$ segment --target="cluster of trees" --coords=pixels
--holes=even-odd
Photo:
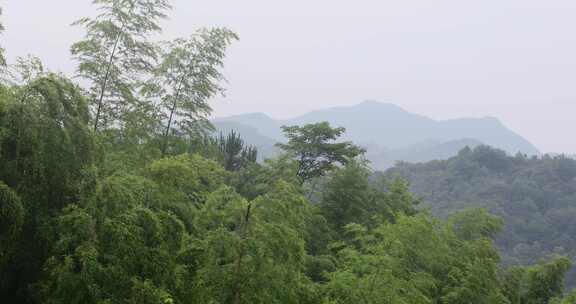
[[[344,130],[324,123],[284,128],[289,142],[280,146],[285,152],[284,156],[256,164],[257,150],[246,145],[238,134],[209,137],[209,99],[222,91],[220,69],[227,44],[237,36],[226,29],[201,30],[190,39],[179,39],[161,47],[147,39],[160,29],[158,23],[170,6],[165,0],[96,0],[101,16],[77,22],[87,28],[86,39],[72,46],[72,53],[79,63],[78,74],[89,84],[84,89],[63,75],[45,72],[37,58],[22,59],[6,68],[6,80],[0,84],[0,301],[4,303],[145,303],[156,304],[181,303],[430,303],[457,304],[461,303],[560,304],[576,303],[576,295],[564,295],[563,278],[570,265],[568,258],[557,256],[534,266],[499,269],[499,257],[492,241],[502,224],[498,218],[480,209],[467,210],[441,222],[416,208],[420,201],[409,192],[407,184],[399,180],[383,180],[380,186],[373,185],[371,171],[362,159],[363,150],[348,142],[337,141]]]
[[[2,138],[0,185],[0,299],[9,303],[366,303],[575,303],[573,294],[563,299],[563,277],[570,264],[565,257],[557,257],[536,266],[498,269],[499,257],[492,241],[502,222],[482,209],[470,209],[441,222],[415,208],[419,202],[408,190],[407,184],[401,181],[387,182],[385,192],[370,184],[371,172],[362,161],[350,157],[341,158],[340,166],[331,166],[318,177],[321,181],[313,203],[306,198],[308,181],[299,176],[306,163],[300,159],[316,148],[292,141],[286,145],[289,155],[263,164],[251,163],[226,171],[222,158],[189,153],[158,158],[142,166],[100,167],[94,156],[100,150],[90,120],[70,119],[78,125],[60,119],[63,115],[45,115],[23,128],[4,119],[21,108],[11,108],[12,99],[2,99],[2,134],[32,134],[20,154],[14,153],[15,144],[10,136]],[[318,154],[339,157],[329,152],[342,144],[310,140],[324,135],[317,134],[303,140],[327,149]],[[57,108],[48,97],[34,102],[37,107]],[[73,107],[86,115],[87,107]],[[213,151],[217,151],[219,144],[212,144]],[[324,163],[322,156],[315,160]],[[303,129],[319,128],[313,125]]]
[[[565,255],[573,259],[576,255],[576,160],[562,155],[535,157],[528,157],[524,155],[508,156],[505,152],[485,146],[481,146],[474,149],[464,148],[456,157],[443,161],[436,161],[420,164],[400,163],[384,175],[399,176],[410,182],[412,191],[422,198],[426,207],[430,208],[433,214],[443,217],[472,206],[482,207],[503,218],[506,223],[496,242],[503,255],[504,265],[525,265],[537,262],[543,257],[555,254]],[[568,276],[568,286],[576,285],[576,272],[572,269]]]
[[[95,18],[82,18],[73,24],[82,27],[87,31],[84,39],[72,45],[71,50],[72,56],[78,63],[77,76],[83,79],[87,85],[83,90],[91,112],[91,128],[93,132],[116,139],[113,146],[124,150],[126,146],[147,144],[154,147],[143,158],[148,160],[156,154],[165,155],[182,152],[182,138],[192,139],[204,137],[213,129],[208,120],[212,110],[208,102],[211,98],[224,92],[221,83],[224,79],[220,69],[223,65],[226,49],[239,36],[225,28],[199,29],[188,38],[178,38],[172,41],[154,42],[151,37],[161,32],[160,21],[167,17],[166,12],[172,8],[167,0],[94,0],[100,12]],[[114,141],[107,137],[108,142]]]

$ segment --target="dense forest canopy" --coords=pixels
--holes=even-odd
[[[390,179],[373,183],[372,172],[362,156],[364,151],[353,143],[340,140],[345,130],[325,123],[285,127],[289,142],[281,146],[287,153],[257,164],[257,151],[235,133],[212,136],[208,116],[211,112],[210,99],[223,91],[221,70],[227,46],[239,37],[228,29],[200,29],[189,38],[160,44],[149,38],[160,31],[159,21],[167,16],[171,4],[164,0],[95,0],[99,16],[76,22],[86,30],[85,38],[71,47],[83,85],[61,74],[45,71],[39,60],[29,56],[7,65],[0,89],[0,303],[144,303],[157,304],[180,303],[405,303],[456,304],[463,303],[556,304],[576,303],[576,294],[565,293],[563,279],[570,266],[569,258],[557,254],[531,266],[499,267],[501,260],[494,243],[504,221],[482,209],[468,209],[440,221],[418,207],[422,202],[410,192],[406,181]],[[495,159],[493,170],[502,170],[507,158]],[[573,172],[569,170],[561,174],[567,179]]]
[[[497,237],[496,242],[503,255],[504,265],[524,265],[534,263],[549,255],[560,254],[575,258],[576,251],[576,160],[562,155],[554,156],[530,157],[520,154],[509,156],[502,151],[485,146],[481,146],[474,149],[465,148],[456,157],[443,161],[436,161],[420,164],[400,163],[394,168],[387,171],[386,175],[400,177],[410,182],[412,191],[422,198],[426,205],[435,215],[444,216],[472,206],[485,208],[504,219],[505,225],[502,233]],[[572,287],[576,282],[576,274],[573,270],[569,277],[569,283]]]

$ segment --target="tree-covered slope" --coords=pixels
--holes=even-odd
[[[346,129],[323,122],[282,128],[288,140],[277,146],[282,155],[257,163],[257,150],[235,133],[215,135],[207,118],[212,110],[209,101],[223,90],[221,69],[227,46],[238,37],[227,29],[199,29],[189,38],[158,44],[151,40],[171,6],[167,0],[98,0],[94,2],[100,14],[75,23],[86,28],[86,37],[71,48],[85,87],[63,75],[44,71],[38,59],[23,59],[0,70],[0,166],[0,304],[263,304],[267,303],[310,304],[386,303],[393,304],[575,304],[576,293],[566,294],[563,281],[571,262],[566,256],[554,256],[534,265],[510,268],[499,266],[501,259],[494,242],[504,221],[482,208],[467,209],[440,220],[416,208],[420,201],[402,180],[382,180],[377,184],[371,183],[372,171],[363,159],[363,148],[343,139]],[[554,199],[554,193],[571,186],[576,172],[574,161],[542,159],[544,169],[523,174],[529,181],[517,194],[539,211],[543,204],[565,206],[569,200]],[[456,165],[465,176],[447,180],[455,187],[479,173],[502,178],[531,160],[507,158],[503,153],[484,148],[461,153],[464,160]],[[551,216],[567,225],[575,218],[565,210]],[[539,183],[529,183],[534,176],[545,185],[542,191],[533,190]]]
[[[428,141],[408,147],[400,149],[383,149],[373,145],[366,147],[367,151],[366,157],[370,161],[373,168],[382,170],[393,167],[398,161],[411,162],[425,162],[433,160],[438,160],[447,159],[456,155],[457,155],[460,150],[466,147],[473,148],[484,144],[476,139],[462,139],[445,142]]]
[[[386,172],[386,176],[399,176],[407,180],[411,185],[411,190],[422,198],[425,206],[431,209],[434,214],[443,216],[471,207],[483,207],[502,217],[505,223],[503,232],[497,239],[497,244],[504,256],[504,263],[508,265],[533,263],[545,256],[553,254],[565,254],[572,257],[576,256],[576,160],[562,156],[527,157],[520,154],[514,157],[508,156],[502,151],[483,146],[472,149],[464,149],[455,157],[442,161],[434,161],[418,164],[401,163]],[[571,277],[571,284],[576,280],[574,273]]]

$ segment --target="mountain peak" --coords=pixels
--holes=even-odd
[[[484,121],[492,123],[498,125],[503,125],[501,121],[501,120],[496,117],[491,116],[487,116],[482,118]]]
[[[214,121],[224,121],[240,119],[248,119],[269,120],[274,120],[269,116],[261,112],[253,112],[249,113],[234,115],[226,117],[217,117],[212,120]]]
[[[381,102],[374,100],[367,100],[351,107],[370,108],[374,108],[385,109],[385,108],[389,109],[393,109],[399,111],[406,112],[406,111],[397,105],[392,103],[387,103]]]
[[[281,120],[275,120],[261,113],[253,113],[230,118],[226,120],[256,127],[261,134],[279,141],[285,140],[280,128],[281,125],[302,125],[324,121],[328,122],[333,126],[346,127],[345,139],[353,141],[359,144],[372,143],[386,149],[403,149],[430,140],[439,143],[451,143],[455,146],[464,144],[463,139],[472,139],[514,154],[519,151],[531,155],[535,155],[539,153],[537,149],[525,139],[509,129],[495,117],[469,118],[446,120],[436,120],[417,114],[409,112],[394,104],[368,100],[353,105],[334,107],[322,110],[317,110],[291,119]]]

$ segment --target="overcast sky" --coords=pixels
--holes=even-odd
[[[200,26],[226,26],[238,32],[241,38],[229,51],[225,73],[229,81],[227,97],[215,101],[215,116],[222,116],[250,112],[263,112],[278,118],[291,117],[311,110],[358,103],[368,99],[394,103],[410,111],[438,119],[492,116],[500,118],[508,127],[524,136],[545,152],[576,152],[576,1],[572,0],[345,0],[173,0],[175,8],[165,25],[162,39],[186,36]],[[3,21],[7,29],[1,40],[10,58],[30,53],[39,56],[50,69],[70,73],[74,72],[74,63],[70,61],[69,45],[82,36],[82,30],[68,26],[79,17],[95,14],[90,0],[0,0],[4,12]]]

